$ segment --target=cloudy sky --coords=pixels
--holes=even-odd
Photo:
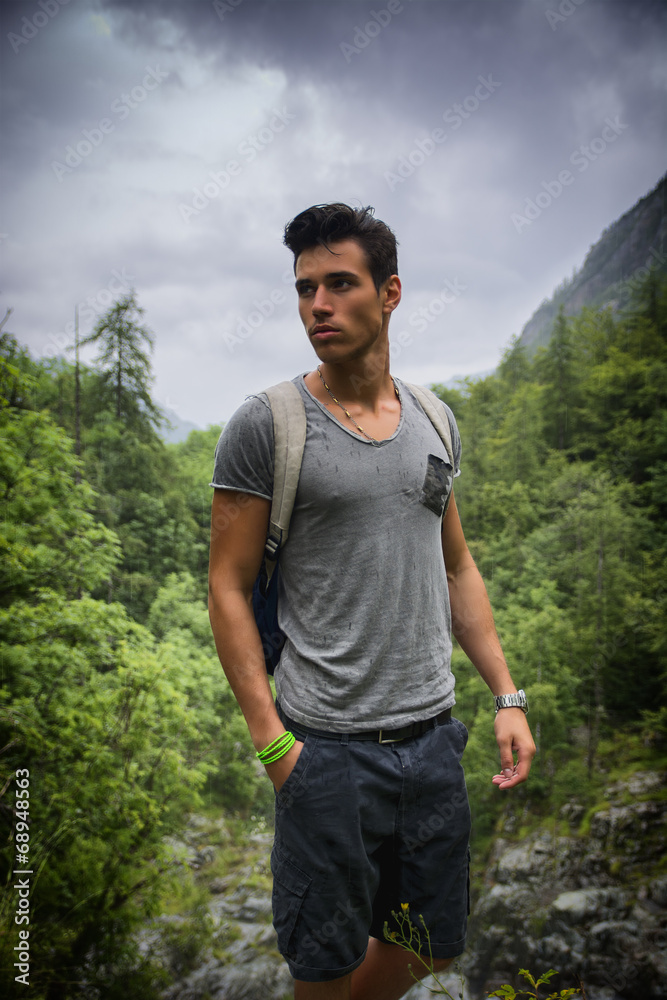
[[[352,0],[4,0],[0,8],[2,95],[2,186],[0,311],[14,307],[8,329],[38,357],[65,352],[72,343],[72,319],[78,302],[83,335],[119,294],[134,287],[154,338],[155,397],[201,427],[227,419],[247,394],[312,367],[311,351],[297,316],[290,257],[281,240],[284,224],[309,204],[338,201],[371,206],[397,233],[404,300],[392,319],[395,375],[426,384],[491,369],[538,305],[581,261],[603,230],[656,184],[665,170],[666,16],[660,0],[378,0],[374,4]]]

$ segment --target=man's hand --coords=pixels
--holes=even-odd
[[[267,765],[265,765],[267,773],[274,785],[277,793],[281,788],[291,773],[303,748],[303,743],[297,740],[287,753],[274,762]]]
[[[503,790],[511,788],[527,779],[536,749],[524,712],[518,708],[503,708],[497,712],[494,725],[495,733],[500,752],[501,772],[493,777],[492,782]],[[518,756],[515,764],[514,754]]]

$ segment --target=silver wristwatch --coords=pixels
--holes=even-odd
[[[519,690],[518,692],[506,695],[494,696],[496,714],[501,708],[518,707],[526,714],[528,710],[528,705],[526,695],[523,690]]]

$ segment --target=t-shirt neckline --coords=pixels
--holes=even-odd
[[[345,426],[337,417],[312,394],[305,382],[305,375],[309,373],[303,373],[299,376],[300,384],[310,400],[312,400],[326,416],[332,420],[338,427],[359,442],[376,448],[388,444],[396,438],[400,432],[403,426],[405,410],[405,394],[401,392],[401,386],[398,379],[395,378],[395,383],[399,389],[399,399],[401,406],[399,422],[395,430],[391,436],[383,439],[370,439]]]

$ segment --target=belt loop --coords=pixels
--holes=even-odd
[[[349,734],[347,733],[341,733],[340,736],[340,744],[343,746],[347,746],[349,743]]]

